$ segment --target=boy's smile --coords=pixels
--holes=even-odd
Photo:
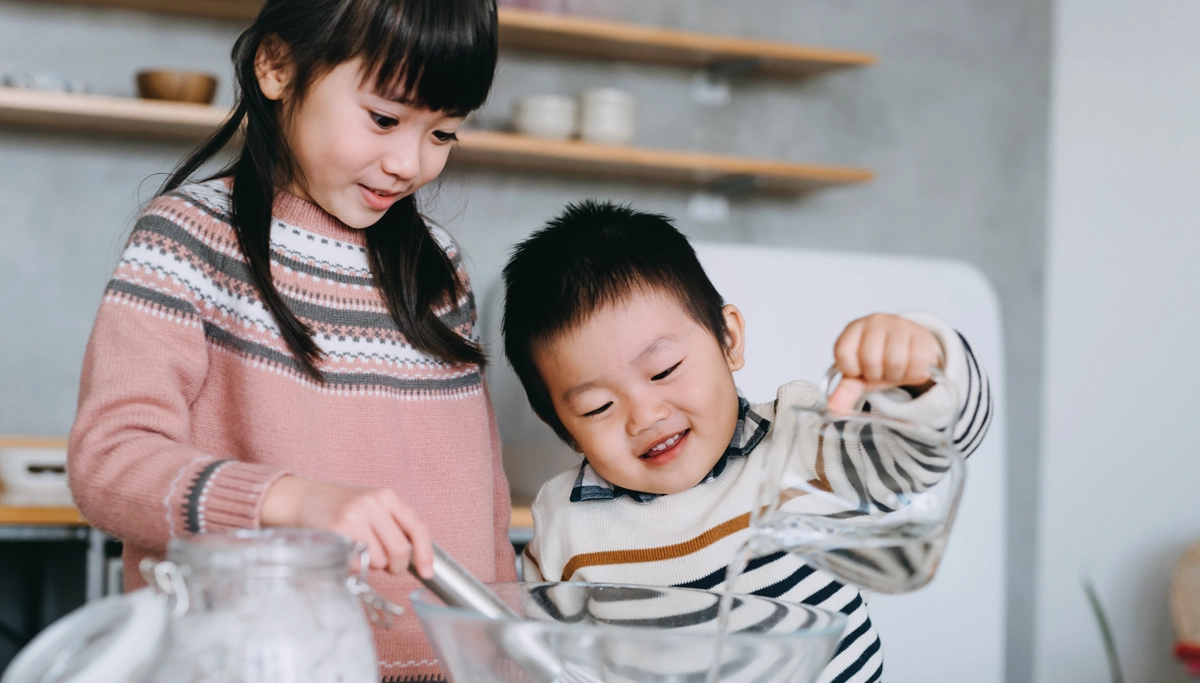
[[[736,425],[739,402],[731,373],[743,366],[743,321],[736,307],[726,306],[723,311],[728,330],[728,349],[722,348],[711,332],[694,321],[672,295],[653,290],[635,289],[628,297],[594,311],[584,322],[539,347],[534,354],[557,414],[596,472],[614,485],[646,493],[677,493],[695,486],[710,471],[728,446]]]

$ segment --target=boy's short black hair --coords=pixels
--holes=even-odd
[[[534,361],[538,346],[581,324],[600,307],[620,302],[637,289],[655,290],[674,296],[691,319],[712,333],[722,347],[726,346],[726,326],[722,310],[724,301],[705,273],[686,237],[664,215],[637,211],[629,206],[592,200],[571,204],[541,229],[515,247],[503,273],[505,288],[503,331],[506,355],[523,385],[533,410],[571,447],[577,445],[556,414],[545,383]]]

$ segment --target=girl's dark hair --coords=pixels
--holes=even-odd
[[[256,21],[240,35],[232,51],[238,96],[231,117],[171,174],[159,194],[175,190],[242,133],[241,151],[235,161],[212,177],[232,176],[231,223],[260,296],[279,327],[284,340],[306,373],[321,380],[317,362],[322,356],[309,327],[294,314],[276,288],[270,270],[270,238],[272,207],[276,189],[301,177],[281,128],[281,120],[303,97],[310,84],[339,65],[357,58],[363,62],[363,74],[378,92],[393,99],[398,92],[408,105],[461,117],[484,104],[492,83],[498,51],[495,0],[267,0]],[[460,296],[464,287],[449,257],[434,238],[411,195],[395,203],[377,223],[365,229],[369,266],[391,316],[411,347],[447,362],[485,364],[484,352],[438,319],[433,309]],[[283,50],[294,70],[287,97],[278,102],[268,99],[259,88],[255,67],[256,55],[266,40],[266,49]]]
[[[582,324],[601,307],[620,303],[637,290],[657,291],[674,298],[692,320],[711,333],[723,349],[727,346],[727,328],[723,312],[724,301],[706,274],[688,240],[665,215],[638,211],[625,205],[587,200],[569,205],[541,229],[515,247],[503,271],[505,294],[502,328],[506,356],[520,380],[534,412],[568,445],[577,445],[559,418],[535,358],[539,348]]]

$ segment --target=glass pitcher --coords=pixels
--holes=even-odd
[[[828,398],[839,373],[832,368],[821,383],[821,400],[814,406],[778,410],[774,427],[777,436],[767,457],[751,522],[753,557],[783,551],[802,555],[809,564],[825,570],[844,581],[881,593],[902,593],[918,589],[933,579],[952,526],[965,482],[965,463],[953,440],[954,415],[945,415],[947,426],[942,429],[866,412],[834,413],[827,408]],[[948,406],[957,406],[952,386],[940,370],[933,368],[933,381],[949,394]]]

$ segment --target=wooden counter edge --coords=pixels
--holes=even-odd
[[[83,526],[88,524],[76,507],[62,507],[13,506],[0,504],[0,524],[17,525],[60,525]],[[512,528],[529,528],[533,526],[532,515],[529,507],[521,506],[513,506],[510,524]]]

